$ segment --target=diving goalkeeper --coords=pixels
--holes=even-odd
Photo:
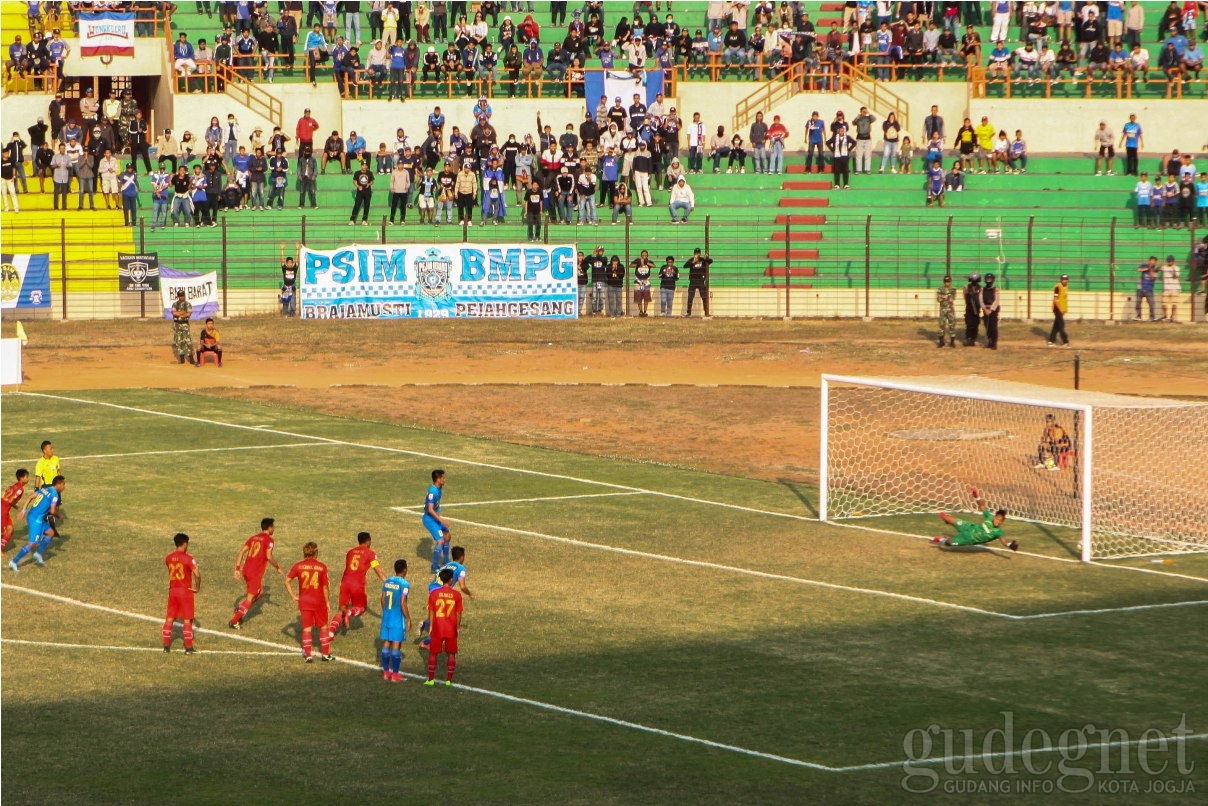
[[[936,536],[932,538],[932,543],[942,547],[971,546],[984,544],[996,539],[1013,551],[1018,551],[1018,543],[1014,541],[1007,542],[1004,538],[1001,526],[1006,519],[1008,513],[1004,508],[992,512],[975,487],[969,486],[968,490],[975,500],[978,509],[982,510],[983,520],[979,523],[973,523],[960,520],[945,512],[939,513],[939,518],[956,529],[956,534],[950,537]]]

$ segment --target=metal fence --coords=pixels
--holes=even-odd
[[[588,254],[598,244],[630,265],[646,249],[657,267],[670,254],[681,267],[697,246],[713,258],[709,279],[713,316],[910,318],[935,315],[935,290],[949,273],[959,287],[970,272],[997,274],[1005,318],[1047,318],[1053,286],[1061,274],[1070,275],[1070,318],[1125,321],[1134,317],[1139,266],[1150,255],[1173,255],[1182,269],[1184,299],[1203,287],[1203,268],[1195,266],[1194,248],[1208,228],[1193,222],[1180,228],[1137,229],[1130,220],[992,216],[812,215],[808,208],[788,208],[774,216],[764,207],[747,215],[699,216],[682,225],[671,225],[666,218],[611,222],[611,213],[601,209],[600,226],[546,223],[543,236],[547,244],[572,243]],[[526,226],[515,217],[499,225],[420,225],[413,209],[406,225],[392,225],[381,215],[367,227],[350,227],[344,213],[325,209],[299,216],[282,213],[230,213],[222,217],[217,228],[152,229],[145,218],[134,229],[88,220],[88,213],[74,213],[53,224],[21,223],[5,227],[5,252],[49,252],[51,259],[51,307],[14,311],[23,318],[84,319],[163,316],[155,295],[119,292],[116,255],[120,251],[157,252],[161,264],[185,271],[217,271],[223,316],[272,313],[277,310],[281,253],[296,254],[298,244],[329,249],[353,243],[523,243]],[[1203,295],[1194,298],[1201,317]],[[687,295],[680,292],[678,313]]]

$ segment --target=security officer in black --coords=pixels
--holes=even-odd
[[[981,313],[981,276],[977,273],[971,273],[968,277],[968,282],[963,291],[965,307],[964,319],[965,323],[965,336],[964,340],[965,346],[974,346],[977,338]]]
[[[985,286],[981,289],[980,301],[987,339],[987,348],[996,350],[998,341],[998,326],[1000,303],[1000,296],[999,291],[995,284],[995,275],[988,272],[985,276]]]

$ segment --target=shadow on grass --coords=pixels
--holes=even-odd
[[[798,482],[783,477],[777,480],[780,485],[790,491],[805,508],[809,512],[811,516],[817,518],[819,514],[816,505],[810,501],[804,489]]]

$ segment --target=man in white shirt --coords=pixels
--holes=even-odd
[[[98,172],[100,179],[100,188],[108,209],[114,209],[121,205],[118,196],[120,191],[118,178],[119,170],[119,162],[110,149],[106,149],[98,164]]]
[[[1181,284],[1179,279],[1180,271],[1179,267],[1175,262],[1175,258],[1172,254],[1167,256],[1166,261],[1160,268],[1162,284],[1162,307],[1165,321],[1176,322],[1178,302],[1181,294]]]

